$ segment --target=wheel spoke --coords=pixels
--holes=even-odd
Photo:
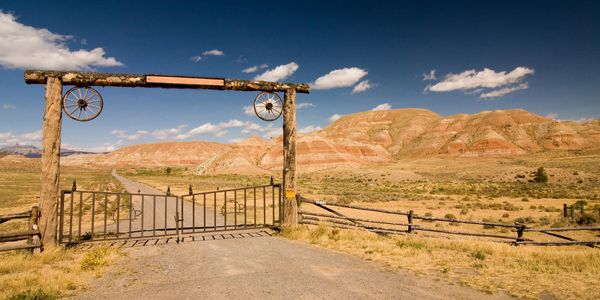
[[[79,108],[79,110],[78,119],[81,120],[82,108]]]

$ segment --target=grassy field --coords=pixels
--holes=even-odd
[[[122,254],[115,248],[99,247],[91,251],[80,251],[76,249],[65,250],[61,248],[49,250],[37,255],[32,255],[26,251],[0,253],[0,299],[52,299],[76,294],[85,289],[91,279],[102,274],[102,268]],[[39,198],[39,185],[40,179],[38,159],[23,159],[14,161],[0,160],[0,214],[25,211],[38,204]],[[122,191],[122,186],[110,176],[110,170],[94,169],[63,168],[61,176],[61,188],[70,189],[73,180],[77,180],[78,188],[83,189]],[[0,231],[24,230],[27,222],[10,221],[0,225]]]
[[[382,264],[391,270],[402,269],[412,270],[419,275],[444,279],[476,288],[491,293],[501,292],[518,297],[533,299],[551,295],[559,299],[599,299],[600,293],[598,286],[600,275],[600,250],[581,247],[516,247],[505,244],[483,241],[431,238],[416,236],[384,236],[362,231],[332,229],[324,226],[314,227],[302,226],[297,230],[283,229],[281,236],[291,239],[298,240],[353,255]]]

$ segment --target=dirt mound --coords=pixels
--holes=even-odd
[[[585,123],[569,122],[560,122],[519,109],[507,110],[485,111],[475,114],[461,114],[449,116],[442,116],[425,109],[399,109],[395,110],[361,112],[342,117],[323,130],[298,136],[297,145],[298,163],[304,172],[335,167],[351,167],[391,161],[405,157],[459,156],[466,157],[505,156],[526,154],[549,150],[580,149],[591,149],[600,147],[600,121],[596,120]],[[62,159],[67,164],[88,164],[129,166],[194,166],[198,173],[226,173],[259,174],[281,169],[283,154],[281,137],[268,141],[254,135],[246,140],[230,145],[201,141],[146,144],[125,147],[108,154],[75,156]]]

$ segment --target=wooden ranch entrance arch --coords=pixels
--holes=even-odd
[[[45,111],[43,119],[40,208],[41,214],[39,225],[43,243],[50,246],[56,242],[57,206],[60,197],[59,190],[61,133],[62,117],[63,85],[69,85],[83,87],[99,86],[157,88],[198,89],[245,91],[278,92],[284,92],[283,117],[283,192],[284,196],[283,205],[283,224],[289,226],[298,226],[298,205],[296,200],[297,180],[296,167],[296,93],[309,93],[310,89],[309,84],[299,84],[217,78],[147,74],[148,75],[81,72],[28,70],[23,74],[26,84],[45,84]]]

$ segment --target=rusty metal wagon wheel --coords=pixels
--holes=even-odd
[[[65,113],[71,118],[75,120],[84,122],[93,120],[100,114],[103,108],[103,99],[98,91],[90,87],[73,87],[67,91],[63,97],[62,105]]]
[[[282,113],[283,101],[277,93],[262,92],[257,95],[254,101],[254,110],[256,115],[261,119],[265,121],[273,121],[278,119]]]

